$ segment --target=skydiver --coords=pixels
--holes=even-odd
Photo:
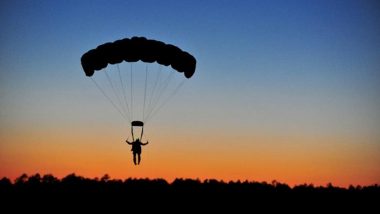
[[[141,158],[141,145],[145,146],[146,145],[150,142],[147,141],[146,143],[142,143],[138,137],[135,141],[131,142],[129,142],[127,138],[126,142],[130,145],[132,145],[131,151],[133,152],[133,161],[135,165],[138,164],[140,164]],[[136,161],[136,154],[138,158],[137,163]]]

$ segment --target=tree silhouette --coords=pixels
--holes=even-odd
[[[26,208],[41,211],[51,212],[50,207],[65,209],[72,212],[71,208],[86,208],[85,212],[92,210],[99,212],[98,208],[107,208],[108,212],[112,209],[123,209],[145,211],[160,208],[164,211],[187,212],[198,212],[206,209],[213,212],[219,211],[224,212],[229,210],[234,212],[245,211],[256,211],[263,208],[265,212],[284,210],[293,211],[297,210],[307,212],[312,211],[324,211],[333,209],[341,211],[352,211],[356,210],[363,214],[368,210],[378,210],[378,200],[380,196],[380,188],[377,184],[369,186],[351,186],[347,188],[337,187],[330,183],[325,186],[315,186],[311,184],[301,184],[293,187],[275,180],[270,183],[250,181],[232,181],[226,182],[213,179],[207,179],[202,182],[198,179],[177,178],[171,184],[163,179],[143,179],[129,178],[124,180],[118,179],[113,179],[107,174],[101,177],[92,179],[79,176],[73,173],[59,179],[50,174],[42,175],[38,174],[30,176],[23,174],[12,183],[10,179],[5,177],[0,180],[0,190],[1,202],[5,208],[10,208],[14,211],[20,211]],[[13,206],[17,203],[21,206]]]

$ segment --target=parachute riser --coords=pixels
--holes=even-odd
[[[142,141],[143,134],[144,128],[144,123],[141,121],[132,121],[131,126],[131,128],[132,140],[135,141],[134,135],[134,131],[133,127],[135,126],[140,127],[142,128],[140,137],[140,141]]]

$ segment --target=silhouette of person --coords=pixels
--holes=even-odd
[[[130,145],[132,145],[131,151],[133,152],[133,161],[135,165],[138,164],[140,164],[141,158],[141,145],[145,146],[146,145],[150,142],[147,141],[146,143],[142,143],[138,137],[135,141],[131,142],[130,143],[127,139],[126,142]],[[136,155],[138,159],[136,163]]]

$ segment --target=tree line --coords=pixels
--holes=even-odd
[[[315,186],[311,184],[303,184],[292,186],[276,181],[269,182],[245,181],[231,181],[227,182],[214,179],[206,179],[206,180],[179,178],[170,183],[163,179],[134,178],[120,179],[112,179],[106,174],[99,178],[88,178],[72,173],[60,179],[50,174],[43,175],[37,174],[30,176],[23,174],[13,181],[5,177],[0,180],[0,195],[4,204],[16,203],[29,204],[39,207],[47,205],[62,206],[62,204],[69,206],[90,207],[99,206],[116,207],[124,205],[130,208],[148,209],[152,207],[178,206],[193,210],[200,207],[206,207],[218,210],[232,209],[236,211],[240,209],[255,209],[259,207],[268,209],[289,208],[300,209],[299,205],[321,209],[325,207],[346,208],[367,208],[378,210],[377,206],[380,195],[380,188],[378,184],[367,186],[350,186],[346,188],[335,186],[330,183],[325,186]]]

